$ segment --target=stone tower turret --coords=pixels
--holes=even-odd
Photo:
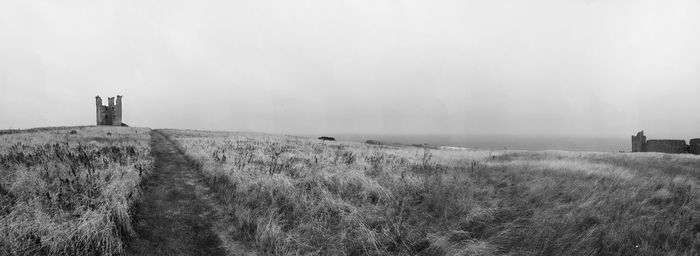
[[[102,101],[101,97],[97,96],[96,97],[96,123],[97,125],[101,125],[104,121],[104,106],[102,105]]]
[[[121,126],[122,124],[122,97],[121,95],[117,95],[116,104],[114,107],[114,116],[112,125],[117,126]]]

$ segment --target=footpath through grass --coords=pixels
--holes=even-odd
[[[137,234],[134,238],[129,240],[127,251],[129,255],[140,256],[149,256],[204,255],[211,256],[226,255],[226,251],[222,245],[214,229],[216,223],[217,215],[214,202],[209,197],[209,189],[202,181],[203,175],[192,166],[181,152],[158,131],[153,131],[152,136],[152,149],[155,164],[151,176],[142,184],[143,196],[136,209],[134,216],[134,228]]]

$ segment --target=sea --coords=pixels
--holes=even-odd
[[[630,151],[630,137],[621,138],[565,136],[536,136],[514,135],[399,135],[382,135],[360,134],[338,134],[334,137],[339,140],[363,142],[369,140],[375,140],[384,142],[406,144],[427,144],[433,146],[441,146],[493,150],[530,150],[534,151],[551,150],[580,151],[599,152],[613,152]]]

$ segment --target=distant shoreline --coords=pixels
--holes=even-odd
[[[535,151],[546,150],[587,151],[610,152],[629,151],[630,143],[629,138],[601,138],[569,137],[553,136],[549,137],[543,136],[522,136],[512,135],[496,136],[492,135],[486,136],[461,136],[439,135],[369,135],[331,134],[339,140],[363,142],[370,140],[380,141],[389,144],[393,143],[407,145],[427,145],[437,147],[475,149],[498,150],[531,150]]]

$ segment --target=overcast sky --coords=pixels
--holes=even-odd
[[[336,133],[413,134],[545,134],[587,136],[628,136],[643,128],[650,137],[700,138],[700,1],[592,0],[520,0],[446,1],[351,0],[157,1],[52,1],[0,0],[0,129],[89,124],[95,124],[95,96],[124,95],[124,122],[133,126],[254,131],[299,134]]]

